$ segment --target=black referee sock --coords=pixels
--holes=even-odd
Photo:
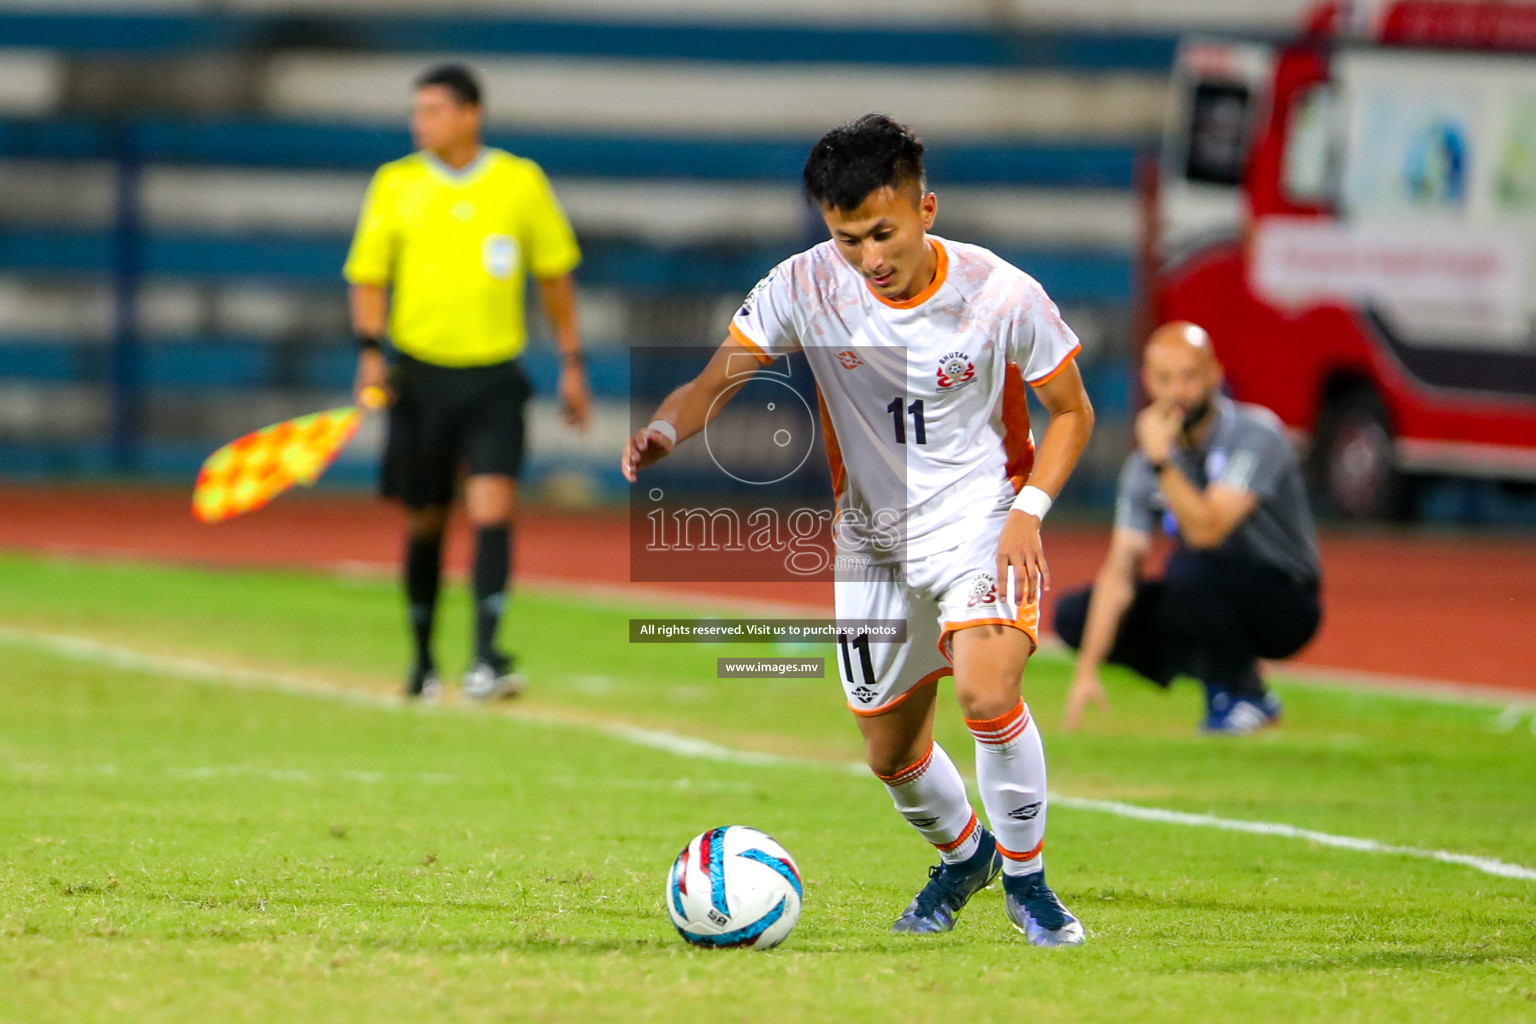
[[[431,651],[431,644],[440,580],[443,537],[439,534],[427,536],[408,536],[405,559],[405,586],[415,647],[416,667],[422,670],[432,667],[434,663]]]
[[[476,546],[473,570],[473,590],[475,601],[475,640],[477,656],[488,659],[495,651],[494,645],[499,624],[506,602],[506,591],[510,574],[511,534],[510,524],[478,528],[476,536]]]

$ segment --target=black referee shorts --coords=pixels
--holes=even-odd
[[[381,493],[401,501],[411,509],[451,503],[461,468],[470,476],[488,474],[516,477],[520,472],[525,450],[525,408],[532,391],[531,383],[518,359],[484,366],[444,367],[399,354],[390,377],[397,397],[388,414],[387,435],[381,474]]]

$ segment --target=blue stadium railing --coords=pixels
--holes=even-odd
[[[135,239],[137,270],[145,275],[210,281],[236,279],[292,284],[338,285],[348,243],[345,237],[145,232]],[[780,244],[658,245],[628,239],[583,238],[584,261],[577,275],[585,286],[659,292],[744,293],[794,248]],[[1003,246],[998,254],[1038,278],[1058,303],[1108,305],[1125,303],[1131,288],[1131,258],[1123,251],[1094,248],[1023,249]],[[111,274],[119,257],[116,239],[111,231],[88,232],[30,229],[0,230],[0,273],[62,276]]]
[[[145,162],[335,169],[369,169],[411,151],[406,130],[298,121],[224,118],[201,120],[138,118],[117,123],[80,118],[39,120],[0,118],[0,158],[107,159],[128,152]],[[488,143],[533,159],[552,175],[638,179],[682,179],[798,183],[806,152],[804,141],[575,134],[529,131],[490,133]],[[951,141],[926,156],[929,176],[936,185],[1130,189],[1138,152],[1156,146],[1155,138],[1064,142],[1012,141]]]
[[[355,348],[350,338],[341,337],[301,343],[277,342],[266,339],[223,335],[143,339],[140,369],[144,386],[157,390],[181,392],[278,388],[308,391],[334,391],[347,388],[356,367]],[[109,369],[105,344],[85,342],[64,344],[55,339],[9,338],[0,345],[0,374],[43,384],[105,383]],[[595,396],[602,398],[628,398],[628,350],[595,348],[588,353],[588,376]],[[554,353],[538,348],[529,350],[524,360],[537,388],[552,394],[560,366]]]
[[[0,45],[54,49],[68,53],[141,55],[159,57],[224,50],[245,52],[299,49],[368,52],[552,55],[595,58],[849,65],[962,66],[985,70],[1045,68],[1090,71],[1165,72],[1170,68],[1177,38],[1172,33],[1134,30],[1084,31],[1039,26],[1011,27],[1003,23],[974,28],[798,26],[631,20],[603,21],[528,17],[372,15],[342,17],[321,15],[164,12],[148,14],[0,12]]]
[[[135,119],[116,124],[83,119],[47,121],[0,120],[0,157],[271,168],[367,170],[410,150],[405,131],[281,121]],[[491,142],[533,158],[554,175],[632,179],[655,177],[795,183],[803,160],[803,145],[793,143],[518,134],[493,136]],[[244,277],[290,281],[335,282],[346,239],[291,233],[268,235],[144,233],[134,239],[139,273],[204,278]],[[1123,143],[1066,145],[989,143],[947,146],[931,159],[930,174],[935,184],[1130,188],[1137,147]],[[659,246],[628,240],[586,239],[587,260],[581,274],[587,283],[617,287],[731,292],[746,289],[784,255],[778,245]],[[1035,274],[1062,303],[1124,303],[1131,292],[1130,258],[1124,251],[1085,246],[1001,250],[1001,254]],[[13,273],[100,274],[112,272],[122,257],[120,234],[25,227],[0,231],[0,268]]]

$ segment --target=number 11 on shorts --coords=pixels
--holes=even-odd
[[[873,688],[876,684],[875,673],[869,649],[869,637],[867,632],[858,632],[850,641],[848,632],[839,631],[837,639],[843,668],[843,677],[850,686],[858,681],[854,678],[850,648],[858,650],[863,676],[863,685]]]

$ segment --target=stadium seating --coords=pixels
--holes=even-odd
[[[599,397],[622,404],[629,344],[712,344],[731,305],[773,263],[818,237],[819,228],[795,197],[806,140],[829,121],[878,106],[914,122],[933,146],[930,175],[942,198],[940,230],[989,245],[1038,276],[1109,368],[1122,349],[1132,290],[1135,161],[1154,146],[1178,20],[1116,20],[1113,0],[1085,3],[1071,22],[1024,1],[1011,21],[992,3],[921,4],[713,2],[526,4],[509,16],[497,7],[400,2],[386,4],[237,2],[54,2],[0,4],[0,397],[22,411],[0,420],[0,472],[105,468],[104,451],[117,452],[121,470],[183,474],[210,447],[266,415],[344,399],[351,365],[339,268],[368,170],[410,149],[402,124],[411,76],[441,54],[470,54],[487,81],[490,142],[540,161],[569,207],[587,253],[579,275]],[[1204,18],[1275,27],[1274,10],[1207,3]],[[563,459],[588,459],[598,485],[616,485],[608,436]],[[553,366],[535,352],[535,377],[552,378]],[[100,414],[113,399],[138,413]],[[69,422],[60,409],[96,409]]]

